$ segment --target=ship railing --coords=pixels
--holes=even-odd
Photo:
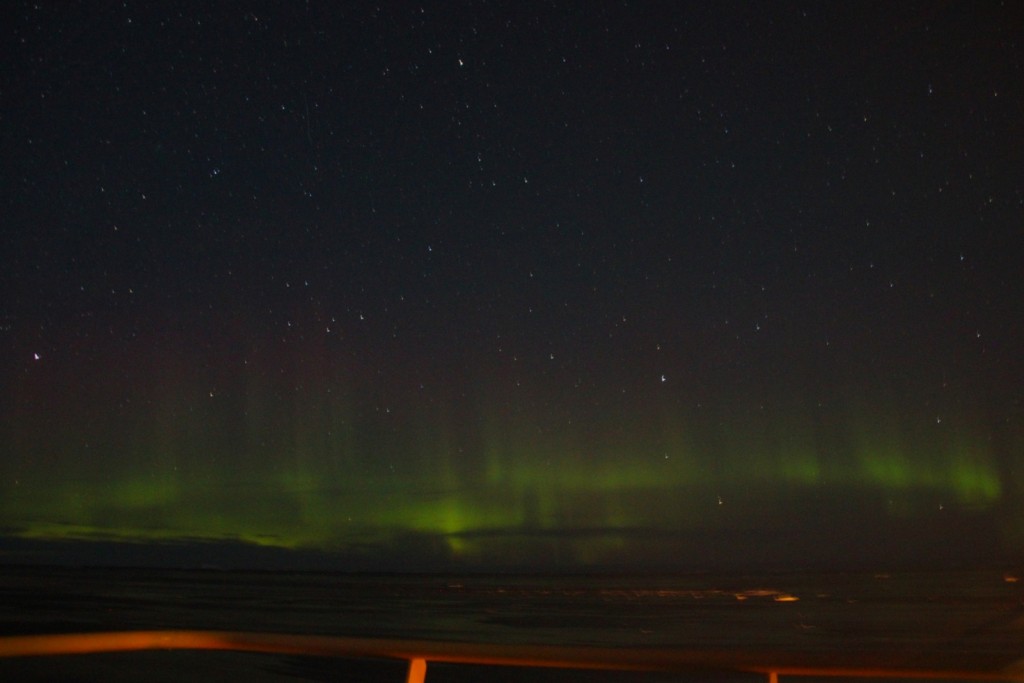
[[[224,631],[164,630],[9,636],[0,638],[0,657],[46,656],[151,650],[217,650],[355,659],[386,659],[407,661],[406,683],[425,683],[428,663],[603,670],[690,673],[717,671],[765,675],[768,683],[778,683],[782,677],[839,677],[869,679],[924,679],[954,681],[1024,681],[1024,670],[1015,665],[997,670],[959,670],[891,666],[830,666],[828,656],[730,651],[689,650],[681,648],[634,648],[493,644],[421,640],[375,639],[336,636]],[[863,661],[886,660],[865,655]]]

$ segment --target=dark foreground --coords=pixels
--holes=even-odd
[[[1000,571],[823,574],[555,577],[465,576],[356,576],[320,574],[0,567],[0,636],[147,630],[238,631],[528,646],[734,653],[737,660],[765,658],[820,666],[988,672],[1018,671],[1024,653],[1024,582]],[[141,681],[200,680],[291,681],[403,681],[405,661],[343,659],[282,654],[176,650],[0,659],[0,680]],[[760,676],[734,673],[693,675],[524,669],[430,663],[427,681],[663,681],[676,680],[761,681]]]

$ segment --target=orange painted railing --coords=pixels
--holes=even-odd
[[[684,673],[711,670],[758,673],[768,676],[768,683],[778,683],[779,676],[800,676],[995,681],[1024,681],[1024,671],[967,671],[900,668],[866,668],[792,665],[779,655],[738,652],[715,652],[672,649],[574,647],[529,645],[504,645],[263,633],[214,631],[137,631],[0,637],[0,657],[39,656],[146,650],[221,650],[350,658],[384,658],[408,661],[406,683],[424,683],[428,662],[554,668],[651,671]]]

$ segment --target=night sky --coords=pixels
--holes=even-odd
[[[402,569],[669,568],[1003,562],[1024,558],[1024,16],[1015,3],[451,3],[11,2],[0,17],[0,560]]]

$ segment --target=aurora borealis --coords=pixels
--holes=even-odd
[[[1020,33],[1007,7],[777,5],[773,7],[477,3],[448,7],[311,4],[279,7],[126,2],[102,9],[19,2],[2,24],[10,49],[2,80],[0,339],[0,561],[54,560],[73,545],[75,561],[101,562],[112,546],[182,549],[175,562],[217,564],[220,544],[319,560],[338,568],[657,567],[911,560],[963,563],[1019,558],[1024,547],[1024,368],[1019,351],[1024,334],[1024,139]]]

